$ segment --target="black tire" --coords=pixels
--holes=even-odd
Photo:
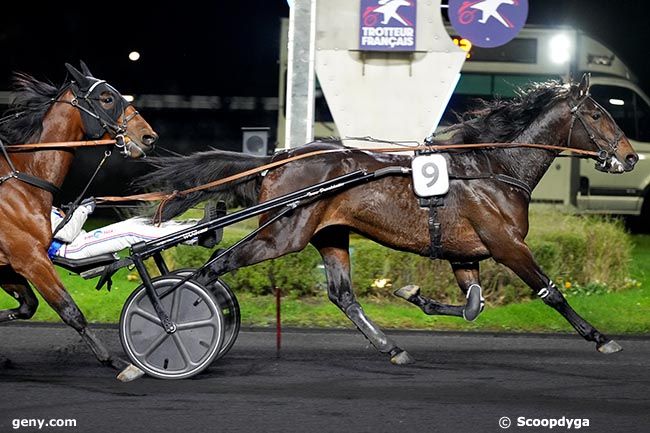
[[[167,334],[162,327],[143,285],[138,286],[125,302],[120,319],[120,338],[125,352],[132,362],[146,373],[154,377],[164,379],[181,379],[193,376],[208,367],[218,356],[224,340],[224,322],[221,308],[218,301],[211,291],[193,280],[188,280],[172,293],[164,295],[166,291],[182,281],[182,277],[174,275],[166,275],[152,279],[155,290],[162,296],[162,305],[178,328],[173,334]]]
[[[207,287],[216,298],[219,303],[224,320],[224,340],[218,355],[215,359],[219,359],[226,355],[233,346],[237,339],[241,325],[241,320],[240,307],[237,299],[234,293],[226,283],[219,279],[212,283]],[[171,272],[171,274],[178,275],[184,277],[196,271],[196,269],[190,268],[183,268]]]

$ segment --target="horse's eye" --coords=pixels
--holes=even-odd
[[[102,102],[106,104],[112,104],[114,100],[112,96],[108,96],[103,99]]]
[[[593,119],[596,120],[600,119],[602,116],[602,114],[598,111],[597,111],[593,113],[592,116]]]

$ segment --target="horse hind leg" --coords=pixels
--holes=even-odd
[[[468,321],[474,321],[484,309],[485,301],[482,295],[482,288],[480,284],[479,273],[479,265],[477,261],[470,263],[452,263],[452,268],[459,286],[465,295],[467,300],[463,310],[463,317]]]
[[[344,230],[325,229],[311,241],[319,251],[324,261],[327,277],[329,299],[354,323],[357,328],[380,353],[388,354],[392,363],[398,365],[412,364],[414,360],[406,351],[402,349],[369,319],[356,299],[352,289],[350,274],[350,268],[348,244],[349,233]]]
[[[11,321],[21,319],[25,320],[31,318],[36,312],[38,305],[38,300],[33,291],[24,277],[16,273],[10,268],[7,267],[0,272],[0,284],[5,291],[19,302],[19,307],[11,309],[0,310],[0,322]]]
[[[408,285],[394,291],[394,295],[403,299],[419,307],[426,315],[438,315],[463,317],[464,307],[439,303],[439,302],[421,295],[421,290],[419,286],[413,285]]]
[[[480,285],[478,269],[478,263],[460,264],[462,263],[453,263],[452,267],[459,286],[466,296],[467,300],[465,306],[460,306],[444,304],[423,296],[419,287],[415,285],[409,285],[398,289],[394,292],[395,296],[402,298],[417,306],[427,315],[439,315],[461,317],[469,321],[475,320],[482,311],[484,306],[484,299],[482,296],[482,289]]]

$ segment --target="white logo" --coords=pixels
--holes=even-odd
[[[482,11],[482,18],[479,19],[478,22],[485,24],[489,18],[493,17],[501,23],[508,28],[513,28],[513,24],[506,19],[498,12],[498,8],[503,4],[513,5],[515,0],[486,0],[476,3],[470,7]]]
[[[396,11],[402,6],[411,6],[410,2],[406,0],[379,0],[379,7],[372,12],[379,13],[383,14],[382,24],[387,25],[392,18],[396,20],[405,26],[409,25]]]

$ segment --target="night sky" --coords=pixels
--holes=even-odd
[[[0,91],[8,89],[12,71],[22,71],[61,85],[65,77],[64,62],[76,64],[82,58],[97,76],[107,80],[124,94],[163,94],[273,97],[278,96],[278,60],[281,17],[289,17],[289,8],[285,0],[258,0],[158,2],[152,7],[145,7],[134,2],[96,2],[69,0],[63,3],[51,1],[40,4],[28,1],[4,2],[0,22]],[[650,3],[639,0],[530,0],[529,23],[548,25],[568,25],[581,29],[612,48],[638,76],[645,91],[650,94],[650,64],[644,44],[650,40],[650,26],[646,22]],[[277,121],[275,112],[266,110],[232,111],[151,110],[140,107],[143,114],[160,134],[158,153],[168,149],[183,153],[205,150],[208,146],[235,151],[241,150],[241,126],[269,126],[273,134]],[[135,188],[128,186],[134,177],[147,171],[147,165],[120,158],[111,158],[99,175],[89,193],[93,195],[118,195]],[[104,149],[80,151],[63,188],[62,204],[73,199],[90,176]],[[127,54],[134,50],[142,53],[139,62],[130,61]],[[269,152],[273,149],[275,138],[271,134]]]
[[[58,83],[65,77],[64,62],[76,63],[80,59],[85,60],[97,76],[107,79],[124,93],[144,93],[263,96],[277,96],[277,65],[280,18],[290,13],[285,0],[265,0],[200,2],[188,0],[181,2],[160,2],[146,8],[133,2],[94,2],[71,0],[64,3],[50,2],[37,6],[28,1],[3,4],[2,21],[0,25],[0,90],[7,89],[11,70],[25,71]],[[650,38],[650,27],[647,22],[650,3],[640,0],[530,0],[529,23],[549,25],[569,25],[582,29],[615,50],[638,76],[645,91],[650,94],[650,66],[644,45]],[[130,62],[127,57],[131,50],[138,50],[142,56],[138,62]]]

